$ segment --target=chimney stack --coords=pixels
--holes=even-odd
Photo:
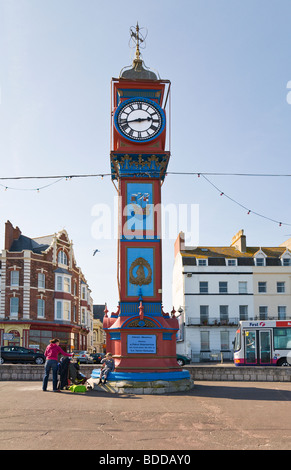
[[[244,231],[242,228],[232,239],[231,244],[230,246],[235,248],[242,253],[245,253],[246,251],[246,236],[244,235]]]
[[[8,220],[5,224],[5,240],[4,249],[9,251],[14,240],[16,240],[20,237],[21,233],[19,227],[14,228],[10,221]]]
[[[174,247],[174,255],[176,258],[176,255],[180,252],[185,250],[185,236],[184,232],[181,231],[178,236],[175,242]]]

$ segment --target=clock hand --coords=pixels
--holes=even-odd
[[[133,120],[127,121],[127,123],[136,122],[149,121],[153,118],[149,117],[146,117],[148,118],[138,118]]]

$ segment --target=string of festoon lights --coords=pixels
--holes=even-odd
[[[185,176],[194,176],[201,177],[218,192],[220,196],[226,198],[246,211],[248,215],[252,214],[272,222],[280,226],[291,226],[291,223],[283,222],[254,211],[237,200],[227,194],[220,188],[213,183],[207,176],[225,176],[256,177],[291,177],[291,174],[274,174],[252,173],[234,173],[212,172],[166,172],[166,175]],[[0,181],[29,180],[47,180],[53,179],[54,181],[45,185],[32,188],[22,188],[12,187],[2,183],[0,183],[0,187],[3,187],[5,191],[9,190],[28,191],[40,192],[40,191],[58,183],[63,180],[68,181],[77,178],[85,178],[98,177],[102,179],[105,177],[111,177],[111,173],[98,173],[96,174],[78,174],[66,175],[44,176],[29,176],[7,177],[0,177]]]

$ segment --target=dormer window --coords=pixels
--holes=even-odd
[[[254,258],[256,267],[257,266],[265,266],[266,264],[266,255],[261,249],[259,250],[258,250]]]
[[[198,266],[207,266],[207,259],[198,259]]]
[[[256,266],[264,266],[265,264],[265,258],[256,258]]]
[[[62,264],[67,266],[68,264],[68,259],[66,254],[64,250],[60,250],[62,251],[59,251],[58,256],[58,264]]]
[[[283,266],[291,266],[291,253],[287,248],[283,254],[282,254],[281,258],[281,262]]]
[[[230,266],[236,266],[236,259],[227,259],[227,265]]]
[[[287,257],[289,258],[283,258],[282,261],[283,266],[291,266],[291,258]]]

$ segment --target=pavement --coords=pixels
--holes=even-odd
[[[291,450],[291,383],[239,382],[196,382],[194,389],[188,392],[162,395],[125,395],[111,394],[101,391],[89,391],[84,394],[77,394],[67,391],[56,393],[49,391],[51,384],[50,380],[47,393],[41,390],[41,382],[20,382],[9,381],[0,383],[0,450],[98,450],[117,451],[178,451],[183,452],[195,450]]]

